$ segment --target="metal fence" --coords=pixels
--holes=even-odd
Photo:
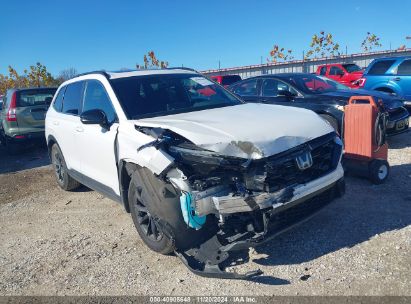
[[[259,75],[280,73],[295,72],[314,73],[319,65],[335,63],[354,63],[364,68],[368,66],[371,61],[377,58],[386,57],[411,56],[411,48],[401,50],[393,50],[364,53],[360,53],[348,55],[342,55],[330,58],[320,58],[304,60],[298,60],[276,63],[270,63],[246,66],[202,71],[202,73],[208,76],[217,75],[224,75],[233,74],[240,75],[243,79]]]

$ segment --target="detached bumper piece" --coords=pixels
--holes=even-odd
[[[175,252],[176,254],[189,269],[195,274],[204,277],[226,279],[248,279],[262,274],[263,272],[260,270],[253,271],[242,274],[224,271],[225,267],[228,266],[226,262],[230,257],[231,263],[243,263],[248,262],[248,256],[243,254],[247,259],[245,259],[239,255],[237,258],[222,250],[224,247],[219,241],[217,236],[214,237],[205,242],[198,248],[188,250],[184,252]]]
[[[175,253],[190,270],[197,275],[210,278],[231,279],[250,279],[264,273],[260,270],[251,271],[243,274],[224,271],[227,267],[240,265],[248,262],[249,258],[248,251],[250,247],[255,247],[275,237],[312,217],[320,210],[333,200],[334,197],[338,197],[342,195],[345,188],[345,184],[343,178],[328,187],[312,194],[309,199],[305,197],[277,208],[258,209],[251,212],[246,212],[233,215],[226,218],[224,224],[222,224],[218,233],[196,248],[191,248],[185,251],[176,251]]]

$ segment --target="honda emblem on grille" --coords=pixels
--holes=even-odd
[[[309,168],[313,165],[313,162],[312,157],[310,151],[307,151],[305,152],[297,157],[296,156],[296,161],[299,169],[301,170],[305,170]]]

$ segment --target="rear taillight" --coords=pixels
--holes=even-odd
[[[16,93],[15,91],[12,95],[10,105],[6,115],[6,120],[10,122],[15,121],[17,121],[16,108]]]
[[[358,86],[360,87],[364,87],[366,80],[366,78],[360,78],[358,81]]]

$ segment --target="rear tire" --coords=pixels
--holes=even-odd
[[[78,188],[81,184],[70,176],[62,153],[58,145],[53,143],[51,150],[51,158],[54,171],[58,185],[64,190],[69,191]]]

